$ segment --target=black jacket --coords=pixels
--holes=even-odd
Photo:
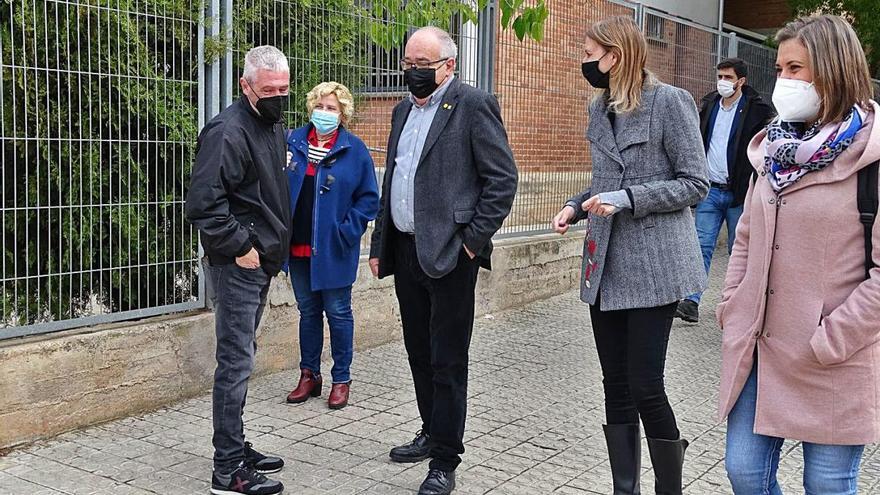
[[[755,172],[747,157],[747,148],[752,138],[768,124],[774,114],[773,110],[751,86],[745,85],[742,89],[745,100],[738,117],[732,152],[734,159],[728,159],[728,181],[730,189],[734,196],[734,200],[731,206],[738,206],[743,204],[749,185],[750,177]],[[705,148],[708,152],[710,131],[709,126],[712,113],[721,97],[718,92],[714,90],[702,99],[700,112],[701,130]]]
[[[200,230],[202,247],[212,264],[228,264],[247,253],[253,246],[259,252],[262,268],[271,276],[277,274],[286,260],[289,248],[291,216],[287,175],[286,142],[283,123],[268,124],[261,120],[246,99],[242,97],[207,123],[198,138],[196,158],[185,206],[186,217]]]

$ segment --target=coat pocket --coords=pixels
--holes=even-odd
[[[466,225],[471,223],[475,214],[475,210],[455,210],[453,214],[454,222],[457,224],[461,224]]]

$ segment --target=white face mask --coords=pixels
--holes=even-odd
[[[804,122],[815,119],[819,114],[821,106],[821,100],[815,88],[814,84],[800,80],[777,78],[772,100],[780,119],[787,122]]]
[[[717,90],[720,95],[725,98],[728,98],[734,95],[736,91],[735,84],[732,82],[725,80],[717,80]]]

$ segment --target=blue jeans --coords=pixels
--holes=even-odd
[[[324,325],[324,314],[326,314],[330,329],[331,350],[334,363],[331,372],[333,383],[347,383],[351,381],[350,370],[353,354],[353,344],[354,322],[351,306],[351,298],[352,286],[316,291],[311,290],[310,260],[306,258],[294,259],[290,262],[290,273],[295,297],[300,315],[299,328],[301,359],[300,368],[309,370],[320,375],[321,353],[323,349]]]
[[[757,373],[754,367],[741,394],[728,417],[726,455],[726,471],[734,492],[738,495],[782,495],[776,476],[781,449],[786,439],[755,434],[754,428],[757,388]],[[825,445],[803,442],[804,471],[803,482],[805,495],[843,495],[856,494],[860,460],[865,446],[837,445]]]
[[[735,240],[735,233],[738,222],[743,212],[743,205],[731,207],[735,195],[730,191],[711,187],[706,198],[697,205],[695,216],[695,222],[706,272],[708,277],[712,258],[721,228],[723,223],[726,222],[728,231],[728,255],[731,251]],[[702,292],[686,297],[698,304],[701,300]]]

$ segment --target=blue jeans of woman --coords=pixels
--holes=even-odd
[[[351,305],[351,286],[333,289],[315,291],[311,290],[310,260],[306,258],[298,258],[290,261],[290,273],[295,297],[300,315],[299,328],[301,360],[300,368],[310,370],[316,374],[320,374],[321,356],[324,340],[324,314],[326,314],[330,330],[330,339],[333,362],[331,372],[333,383],[347,383],[351,381],[350,370],[353,354],[353,343],[354,323]]]
[[[754,367],[741,393],[728,418],[726,453],[726,467],[728,478],[736,495],[778,495],[783,494],[777,482],[777,472],[781,450],[785,439],[762,435],[754,433],[755,414],[757,391],[757,373]],[[863,445],[825,445],[803,442],[804,473],[803,478],[804,491],[806,495],[845,495],[856,494],[860,460],[864,449]]]

